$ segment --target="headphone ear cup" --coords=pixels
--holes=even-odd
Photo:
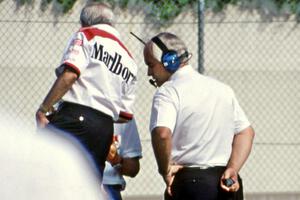
[[[176,52],[174,51],[169,51],[167,52],[162,55],[162,60],[161,58],[162,63],[167,71],[171,72],[172,73],[176,71],[179,68],[180,64],[180,58],[178,57]]]

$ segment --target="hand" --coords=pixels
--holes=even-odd
[[[175,175],[179,170],[183,168],[183,166],[179,165],[169,165],[168,173],[165,175],[163,175],[163,178],[166,184],[166,189],[169,195],[172,196],[171,190],[171,186],[174,180]]]
[[[231,168],[227,168],[223,174],[220,181],[220,185],[222,189],[228,192],[235,192],[239,190],[240,186],[238,180],[238,175],[235,169]],[[226,179],[227,179],[230,178],[234,181],[234,185],[233,183],[230,187],[228,187],[222,182]]]
[[[120,155],[119,157],[117,150],[117,147],[114,141],[113,141],[111,145],[110,144],[110,149],[107,157],[106,160],[111,163],[112,166],[117,164],[121,162],[122,159]]]
[[[38,110],[36,113],[36,118],[37,126],[40,128],[44,128],[49,122],[49,121],[46,116],[46,114]]]

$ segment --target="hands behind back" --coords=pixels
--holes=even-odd
[[[222,189],[228,192],[235,192],[239,190],[240,186],[238,180],[238,175],[236,171],[232,168],[227,168],[223,174],[220,181],[220,185]],[[226,186],[224,182],[225,179],[227,179],[230,178],[235,182],[230,186]]]

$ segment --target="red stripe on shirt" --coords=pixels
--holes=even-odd
[[[78,67],[73,64],[68,62],[64,62],[64,64],[75,70],[79,77],[80,74],[80,71]]]
[[[133,116],[133,114],[121,111],[120,110],[119,117],[124,118],[128,120],[132,120]]]
[[[119,44],[128,54],[131,58],[133,58],[129,51],[128,50],[122,42],[116,37],[110,33],[107,32],[96,28],[89,28],[85,27],[87,28],[81,28],[80,31],[84,33],[88,41],[89,41],[95,37],[96,36],[100,36],[102,37],[111,39],[119,43]]]

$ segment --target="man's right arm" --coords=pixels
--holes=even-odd
[[[152,145],[155,157],[157,162],[159,173],[163,176],[168,174],[170,165],[171,158],[172,138],[171,130],[169,128],[165,127],[157,127],[152,130],[151,136],[152,144]]]
[[[62,74],[58,77],[47,95],[44,100],[40,107],[37,111],[36,114],[36,118],[38,126],[43,127],[48,123],[48,121],[46,117],[47,112],[52,110],[52,106],[61,99],[64,95],[71,87],[78,77],[78,74],[74,72],[74,71],[67,68],[66,68]]]

